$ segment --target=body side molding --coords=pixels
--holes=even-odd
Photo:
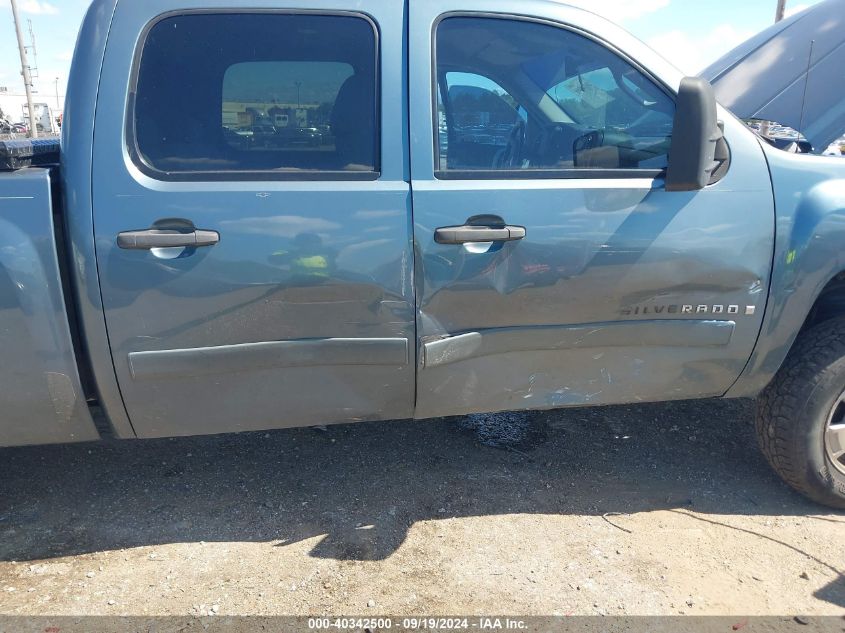
[[[199,348],[133,352],[129,354],[129,363],[133,379],[137,381],[169,375],[175,378],[241,372],[284,367],[301,367],[355,365],[403,366],[408,364],[408,340],[404,338],[327,338],[264,342]]]
[[[593,324],[500,328],[470,332],[426,342],[424,346],[424,368],[431,368],[459,362],[464,360],[516,351],[545,351],[584,348],[633,347],[708,347],[727,345],[731,340],[736,324],[732,321],[702,320],[683,320],[679,319],[597,323]]]

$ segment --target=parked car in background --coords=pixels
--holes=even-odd
[[[716,397],[758,397],[757,435],[766,458],[788,484],[819,503],[845,507],[845,160],[786,152],[764,141],[718,102],[708,81],[684,75],[638,39],[594,14],[548,0],[322,0],[318,7],[306,0],[94,0],[83,24],[71,72],[63,142],[0,142],[5,171],[0,177],[0,344],[8,362],[0,364],[0,445],[207,434],[297,426]],[[273,125],[252,124],[249,136],[221,126],[225,104],[266,104],[299,98],[330,119],[331,139],[314,152],[310,127],[281,148]],[[802,119],[808,141],[833,140],[845,125],[845,108],[813,108]],[[842,29],[817,36],[817,51],[841,48]],[[802,13],[840,10],[842,0],[828,0]],[[262,151],[243,151],[234,138],[250,138]]]
[[[274,126],[263,124],[253,125],[250,129],[252,133],[252,142],[255,147],[262,147],[267,148],[277,146],[279,141],[278,131]]]
[[[827,149],[824,153],[825,155],[836,156],[841,156],[845,155],[845,135],[832,143]]]
[[[286,126],[276,128],[276,136],[275,141],[278,146],[283,147],[303,146],[312,147],[316,147],[320,145],[322,141],[322,135],[317,128],[311,127]]]
[[[233,129],[223,125],[223,139],[231,146],[246,150],[252,146],[253,140],[253,134],[251,130],[237,129]]]

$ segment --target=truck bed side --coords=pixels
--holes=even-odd
[[[3,356],[0,365],[0,401],[2,408],[0,419],[0,446],[88,441],[100,439],[88,408],[77,365],[62,285],[51,194],[51,173],[49,169],[31,168],[0,174],[0,346]]]

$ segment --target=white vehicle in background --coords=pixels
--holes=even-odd
[[[841,156],[845,155],[845,136],[838,139],[831,144],[825,151],[822,155],[831,156]]]
[[[43,133],[56,134],[60,132],[51,108],[47,103],[34,103],[33,106],[35,113],[35,118],[36,128],[39,133]],[[22,119],[25,125],[29,128],[30,126],[28,109],[26,105],[22,105]]]

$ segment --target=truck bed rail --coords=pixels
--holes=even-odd
[[[60,139],[55,137],[40,139],[0,140],[0,171],[13,171],[32,166],[43,166],[58,163],[60,154]]]

